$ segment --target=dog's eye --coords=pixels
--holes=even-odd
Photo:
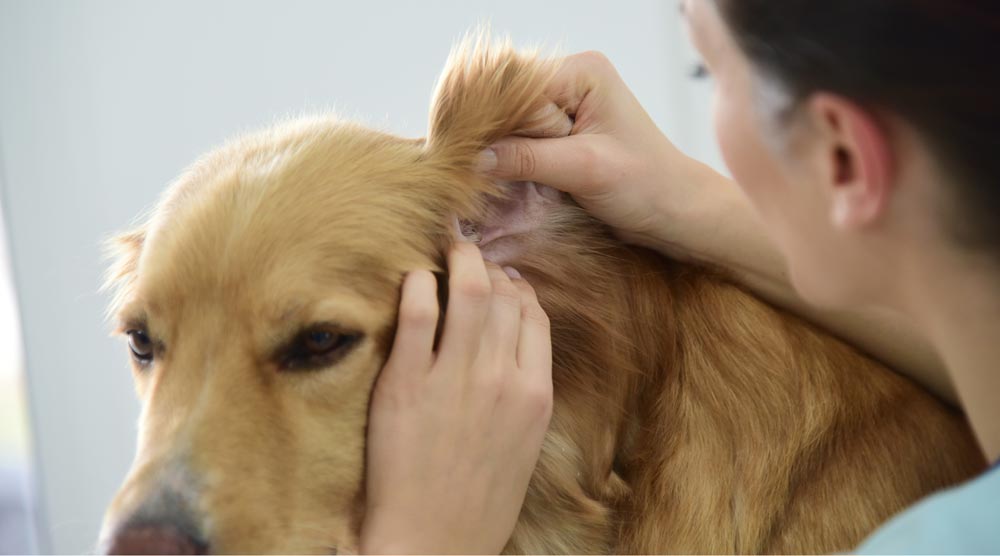
[[[137,329],[127,330],[129,348],[134,359],[139,363],[143,365],[147,365],[152,361],[154,353],[154,344],[145,331]]]
[[[303,341],[305,348],[311,353],[316,355],[323,354],[334,348],[342,336],[326,330],[313,330],[305,333]]]
[[[317,327],[308,329],[300,333],[282,352],[279,356],[279,364],[282,370],[311,370],[329,366],[336,362],[348,353],[358,342],[361,338],[362,334],[345,332],[327,327]]]

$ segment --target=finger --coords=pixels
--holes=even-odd
[[[587,196],[593,194],[609,181],[608,177],[615,174],[620,162],[612,139],[598,135],[572,135],[564,138],[506,138],[495,143],[490,147],[495,159],[490,174],[500,178],[515,181],[531,181],[551,186],[575,196]]]
[[[399,372],[412,372],[429,370],[433,355],[433,344],[439,313],[436,278],[430,271],[424,270],[411,271],[405,278],[402,288],[397,328],[390,355],[383,373],[388,374]]]
[[[449,300],[437,359],[448,367],[466,369],[473,362],[478,354],[483,328],[488,312],[492,289],[492,285],[479,249],[474,244],[466,242],[458,242],[451,249],[448,256],[449,278]]]
[[[528,282],[522,279],[514,279],[513,283],[518,289],[521,295],[521,318],[517,351],[518,367],[523,370],[527,370],[539,373],[539,380],[551,384],[552,353],[550,323],[547,315],[540,305],[535,292]]]
[[[545,90],[545,95],[567,114],[576,115],[584,101],[595,89],[603,84],[609,84],[615,80],[620,79],[615,68],[608,58],[600,52],[588,51],[565,57],[558,62],[558,68]]]
[[[521,128],[510,134],[515,136],[537,138],[551,138],[568,136],[572,130],[572,119],[560,108],[554,102],[549,102],[529,117]]]
[[[513,284],[510,277],[498,266],[487,262],[487,271],[492,284],[492,294],[489,311],[483,332],[483,339],[480,356],[480,360],[501,361],[505,359],[509,361],[516,361],[516,357],[521,317],[521,294],[517,287]]]

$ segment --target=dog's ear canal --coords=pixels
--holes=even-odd
[[[433,347],[434,351],[437,351],[443,330],[447,308],[448,298],[448,275],[446,271],[435,271],[434,274],[437,284],[437,298],[439,306],[439,313]]]

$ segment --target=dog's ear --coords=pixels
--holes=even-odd
[[[488,31],[481,29],[469,35],[453,49],[436,89],[430,115],[429,132],[425,148],[429,158],[442,168],[463,174],[463,182],[467,184],[478,182],[488,191],[491,184],[474,174],[479,154],[493,142],[510,135],[549,136],[569,134],[570,120],[545,94],[556,68],[554,60],[543,59],[533,52],[519,52],[513,49],[509,40],[491,42]]]
[[[105,242],[104,249],[106,258],[112,262],[105,275],[103,290],[113,292],[112,301],[108,308],[108,315],[115,313],[130,293],[136,274],[139,260],[147,234],[144,226],[114,236]]]

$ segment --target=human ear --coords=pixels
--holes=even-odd
[[[871,225],[880,219],[887,209],[895,176],[895,168],[889,138],[883,126],[872,112],[843,97],[827,93],[816,93],[805,103],[810,119],[818,129],[822,138],[823,173],[822,178],[829,192],[831,221],[838,229],[860,229]]]

